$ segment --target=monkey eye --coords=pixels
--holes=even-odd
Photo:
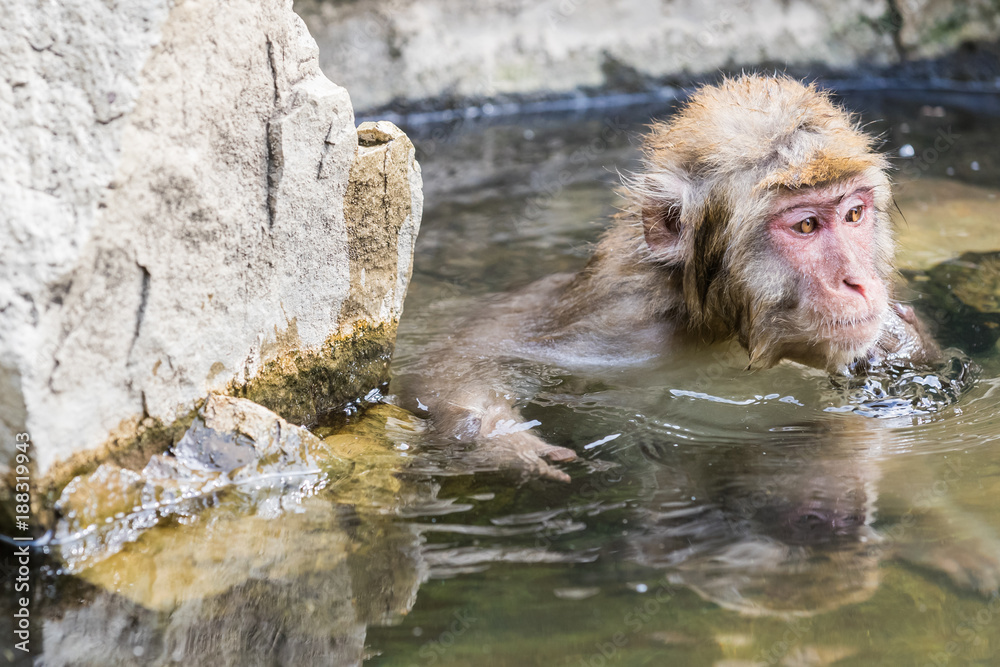
[[[864,208],[863,205],[858,205],[848,210],[848,211],[845,217],[845,221],[852,223],[857,222],[861,219]]]
[[[803,234],[810,234],[814,232],[817,226],[818,221],[816,217],[811,216],[796,224],[793,228],[796,232]]]

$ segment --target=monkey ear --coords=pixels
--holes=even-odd
[[[642,220],[646,244],[654,251],[667,251],[675,247],[679,241],[681,226],[680,206],[676,204],[671,205],[657,204],[648,204],[642,207]]]
[[[637,185],[636,191],[639,196],[644,234],[647,245],[657,255],[666,261],[681,252],[682,217],[685,199],[690,187],[686,180],[670,172],[659,171],[645,174]]]

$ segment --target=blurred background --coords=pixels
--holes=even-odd
[[[1000,5],[994,0],[737,0],[732,2],[684,0],[544,0],[537,2],[522,0],[296,0],[294,6],[319,44],[321,66],[330,79],[347,88],[357,112],[448,108],[486,102],[497,103],[571,98],[583,105],[583,98],[616,93],[652,93],[666,86],[685,86],[725,72],[737,73],[744,69],[773,69],[801,77],[849,78],[874,88],[918,84],[996,92],[998,83],[997,39],[1000,35]]]

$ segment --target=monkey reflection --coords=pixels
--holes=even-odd
[[[748,354],[750,367],[764,369],[786,358],[838,374],[887,362],[924,363],[939,355],[911,309],[892,299],[894,240],[890,215],[891,195],[886,158],[872,150],[873,140],[826,94],[785,77],[748,75],[699,89],[671,120],[653,125],[644,143],[645,160],[641,172],[627,179],[622,191],[626,202],[580,273],[553,275],[483,307],[441,345],[416,385],[401,390],[404,408],[426,410],[442,440],[470,445],[469,459],[564,481],[569,477],[553,463],[575,458],[575,451],[549,444],[531,430],[516,406],[531,390],[531,382],[508,374],[509,360],[531,360],[574,369],[590,365],[635,366],[693,345],[736,339]]]
[[[909,488],[933,489],[934,480],[924,458],[908,459],[903,469],[883,477],[879,460],[845,445],[879,438],[879,432],[863,419],[835,428],[829,424],[804,425],[799,431],[737,447],[729,445],[683,454],[671,447],[653,443],[642,446],[643,457],[655,463],[651,481],[656,489],[644,503],[638,533],[628,539],[627,549],[638,563],[670,570],[673,579],[719,605],[750,615],[806,616],[867,599],[878,589],[881,562],[896,559],[947,574],[958,587],[993,593],[1000,582],[1000,544],[990,530],[950,505],[945,497],[927,493],[916,497]],[[881,508],[880,494],[902,499],[902,507]]]

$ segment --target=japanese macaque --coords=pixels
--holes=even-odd
[[[556,274],[486,307],[450,339],[422,387],[410,388],[440,434],[472,445],[471,458],[556,479],[569,479],[551,463],[575,458],[573,450],[552,446],[530,431],[515,407],[519,391],[516,381],[504,378],[505,359],[551,360],[571,358],[599,364],[601,357],[647,359],[689,346],[736,339],[749,355],[749,368],[764,369],[786,359],[838,373],[889,362],[924,363],[940,354],[910,308],[892,301],[894,238],[890,217],[891,195],[886,158],[873,151],[873,140],[825,93],[785,77],[747,75],[698,90],[674,117],[652,126],[644,144],[644,168],[624,183],[625,204],[597,245],[590,262],[577,275]]]

